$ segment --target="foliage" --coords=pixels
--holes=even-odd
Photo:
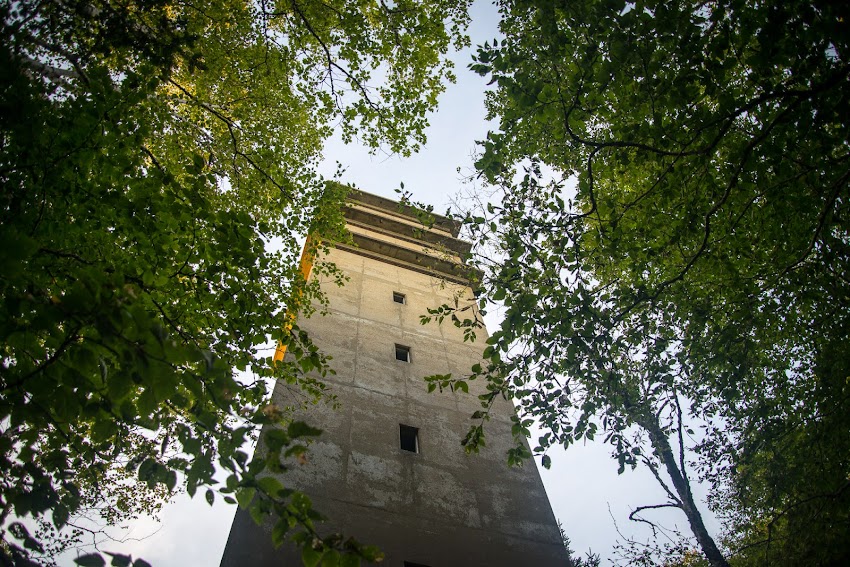
[[[1,1],[3,42],[0,52],[0,283],[0,548],[7,559],[49,561],[54,553],[75,543],[93,525],[78,521],[83,513],[111,525],[154,510],[182,484],[192,496],[200,489],[211,504],[217,490],[249,507],[257,520],[276,515],[275,544],[294,528],[308,555],[342,554],[375,558],[375,551],[337,537],[319,538],[313,523],[318,517],[305,496],[278,487],[260,473],[284,469],[316,432],[266,403],[266,379],[286,381],[309,403],[324,396],[324,385],[314,377],[327,373],[327,362],[303,334],[281,332],[281,310],[305,308],[318,291],[298,277],[299,238],[309,231],[326,238],[340,238],[343,186],[327,183],[314,171],[324,140],[338,123],[344,133],[406,154],[424,141],[425,117],[451,74],[446,49],[465,43],[466,2],[293,1],[284,3],[217,0],[199,5],[158,0],[77,2]],[[278,423],[268,458],[250,461],[241,448],[259,424]],[[289,342],[296,360],[275,365],[259,349],[271,339]],[[30,535],[13,517],[40,521],[42,538]],[[57,529],[74,525],[71,536],[45,532],[51,523]],[[212,477],[217,466],[230,475],[222,486]]]
[[[850,545],[844,536],[850,528],[850,483],[848,479],[848,454],[850,443],[848,436],[846,383],[848,374],[846,355],[825,352],[820,354],[816,371],[817,383],[804,403],[811,403],[815,409],[803,420],[796,416],[788,420],[772,419],[761,424],[761,429],[744,440],[733,474],[728,472],[727,489],[719,493],[714,504],[726,516],[730,529],[728,545],[735,551],[736,565],[843,565],[850,561]]]
[[[471,69],[491,79],[487,108],[500,127],[483,141],[477,170],[500,191],[465,220],[486,273],[481,306],[504,304],[504,320],[469,378],[487,378],[489,391],[466,442],[472,450],[480,443],[491,400],[502,393],[518,400],[515,434],[526,435],[535,420],[545,429],[535,451],[544,455],[548,447],[604,433],[622,472],[628,465],[645,464],[664,487],[667,502],[639,509],[632,520],[657,507],[680,508],[686,515],[698,545],[713,566],[727,561],[705,529],[689,485],[693,466],[717,491],[712,505],[735,516],[727,527],[745,536],[752,555],[770,543],[772,560],[788,552],[789,563],[828,564],[846,561],[846,544],[833,544],[846,533],[850,386],[847,372],[850,283],[849,148],[848,5],[823,2],[663,2],[502,0],[501,40],[481,46]],[[508,458],[515,462],[529,455],[520,443]],[[543,171],[554,172],[555,182],[544,183]],[[506,260],[489,262],[489,250]]]
[[[571,547],[571,542],[559,520],[558,525],[560,535],[568,557],[568,567],[599,567],[601,559],[598,555],[588,551],[585,559],[575,555]]]

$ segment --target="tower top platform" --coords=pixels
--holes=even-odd
[[[412,270],[433,275],[456,283],[473,286],[480,280],[478,273],[466,266],[464,261],[470,253],[471,244],[458,238],[461,223],[447,217],[417,210],[410,206],[376,195],[353,189],[349,195],[345,216],[352,242],[335,244],[340,249]]]

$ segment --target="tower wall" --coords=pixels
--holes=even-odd
[[[305,464],[290,469],[281,481],[310,495],[315,508],[331,519],[322,528],[351,535],[363,543],[376,544],[387,554],[382,566],[403,567],[405,563],[431,567],[472,566],[567,565],[557,525],[535,466],[508,468],[504,454],[511,445],[511,404],[500,398],[485,429],[487,445],[476,455],[466,455],[460,442],[470,426],[470,415],[480,407],[477,396],[485,384],[470,382],[470,393],[428,392],[422,377],[433,374],[463,375],[481,358],[486,333],[479,331],[477,341],[464,343],[462,331],[449,324],[419,324],[422,313],[457,297],[466,303],[474,301],[471,289],[464,283],[459,258],[463,246],[447,228],[433,227],[428,241],[413,237],[421,227],[381,201],[357,205],[348,212],[357,246],[339,246],[326,257],[350,278],[345,286],[322,285],[329,302],[329,314],[298,321],[318,347],[333,357],[332,366],[338,373],[326,380],[341,404],[336,410],[326,405],[312,407],[304,418],[325,431],[310,448]],[[291,549],[272,550],[269,526],[258,528],[244,511],[238,511],[221,566],[301,565]],[[400,439],[400,424],[418,429],[418,452],[403,450]],[[287,388],[277,387],[273,396],[280,405],[292,405]],[[395,345],[409,346],[410,362],[397,360]],[[405,304],[394,302],[393,293],[404,294]]]

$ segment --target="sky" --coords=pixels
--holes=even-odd
[[[485,121],[484,94],[487,80],[466,69],[474,46],[498,37],[498,14],[493,6],[480,1],[474,5],[471,26],[472,49],[455,55],[457,81],[441,96],[439,110],[430,117],[426,144],[419,153],[408,158],[382,153],[371,155],[363,146],[344,144],[338,136],[326,144],[321,172],[330,178],[336,170],[336,161],[345,168],[342,180],[368,192],[396,199],[395,189],[402,183],[414,200],[434,205],[435,212],[442,213],[460,193],[476,186],[465,181],[472,172],[477,140],[484,139],[488,130],[497,127]],[[603,565],[608,565],[618,533],[644,540],[650,535],[646,529],[628,520],[629,513],[637,506],[664,502],[663,492],[649,472],[640,468],[617,475],[617,462],[610,458],[609,449],[599,441],[551,453],[551,470],[542,469],[538,460],[525,466],[538,466],[554,512],[570,539],[573,550],[581,554],[590,549],[603,555]],[[236,507],[217,501],[211,510],[200,494],[193,501],[183,494],[163,510],[160,523],[147,519],[137,521],[129,531],[120,535],[125,543],[100,546],[105,550],[115,549],[144,558],[156,567],[219,565]],[[664,524],[687,532],[687,523],[682,513],[665,512]],[[702,507],[709,529],[716,532],[717,523]],[[698,486],[694,492],[699,501],[704,498],[705,490]],[[488,321],[491,331],[496,321]]]

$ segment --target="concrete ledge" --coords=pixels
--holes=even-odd
[[[401,205],[399,202],[356,189],[352,189],[349,194],[349,200],[377,209],[385,213],[408,219],[417,219],[415,209],[407,205]],[[434,219],[434,226],[449,233],[454,237],[457,237],[460,229],[461,223],[448,218],[444,216],[433,213],[429,213]]]
[[[339,249],[411,270],[447,280],[456,283],[466,285],[477,284],[476,273],[472,270],[462,265],[422,253],[417,253],[411,250],[392,245],[380,240],[370,238],[363,235],[353,234],[353,245],[337,243],[335,246]]]

